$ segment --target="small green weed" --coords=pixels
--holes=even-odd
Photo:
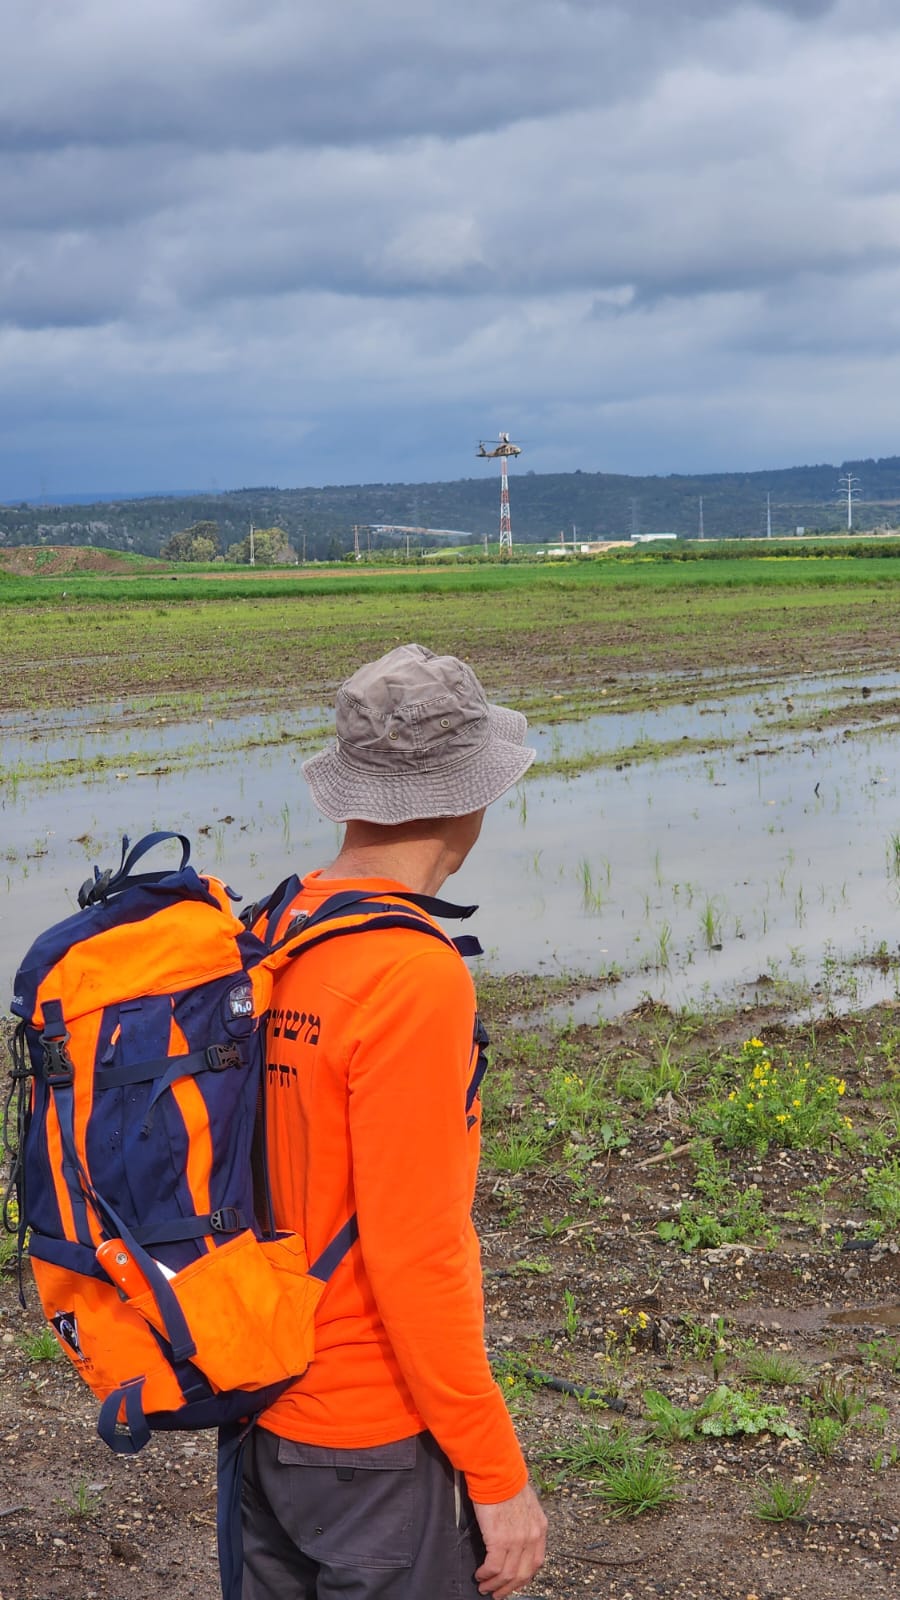
[[[595,1477],[622,1463],[633,1453],[634,1446],[631,1437],[626,1430],[620,1427],[609,1428],[590,1422],[584,1424],[573,1438],[557,1444],[548,1454],[548,1458],[560,1462],[569,1473],[582,1477]]]
[[[563,1296],[564,1308],[564,1329],[568,1340],[574,1340],[578,1334],[581,1318],[578,1310],[576,1298],[573,1292],[566,1289]]]
[[[788,1482],[775,1478],[757,1489],[751,1502],[751,1513],[764,1522],[781,1523],[802,1518],[809,1504],[813,1486],[808,1482]]]
[[[888,1227],[900,1227],[900,1155],[878,1168],[867,1167],[863,1169],[866,1191],[866,1205]]]
[[[624,1460],[607,1467],[595,1492],[607,1505],[614,1516],[635,1517],[647,1511],[662,1508],[676,1498],[676,1469],[664,1451],[648,1446],[634,1448]]]
[[[696,1411],[692,1408],[682,1408],[676,1405],[658,1390],[651,1389],[644,1392],[642,1396],[643,1405],[651,1425],[649,1435],[666,1443],[682,1442],[696,1438]]]
[[[716,946],[721,944],[722,936],[722,918],[719,903],[713,898],[707,898],[701,914],[701,928],[706,948],[711,950]]]
[[[580,1073],[571,1066],[557,1062],[551,1070],[545,1093],[545,1100],[555,1131],[564,1135],[573,1132],[586,1134],[611,1115],[609,1098],[603,1073],[599,1070]]]
[[[794,1197],[794,1206],[782,1214],[786,1221],[797,1221],[808,1227],[824,1230],[826,1223],[826,1209],[830,1192],[837,1182],[837,1178],[832,1176],[809,1184],[797,1190]]]
[[[547,1240],[551,1240],[566,1234],[576,1220],[574,1216],[566,1214],[563,1218],[556,1220],[546,1216],[542,1217],[540,1224],[541,1235]]]
[[[579,860],[578,873],[581,884],[582,900],[582,908],[589,912],[597,912],[601,910],[604,902],[604,890],[601,884],[595,880],[593,870],[590,862],[585,856]]]
[[[716,1318],[715,1325],[711,1322],[698,1321],[689,1317],[682,1317],[681,1322],[682,1338],[690,1354],[698,1361],[704,1361],[712,1358],[715,1364],[717,1355],[724,1358],[727,1354],[725,1320],[721,1317]]]
[[[727,1204],[734,1188],[729,1162],[718,1157],[712,1139],[699,1138],[694,1141],[692,1152],[696,1165],[693,1188],[717,1210]]]
[[[810,1448],[817,1454],[827,1459],[832,1455],[837,1444],[844,1432],[844,1426],[836,1416],[811,1413],[808,1420],[807,1438]]]
[[[835,1416],[843,1426],[847,1426],[855,1420],[865,1408],[867,1403],[866,1397],[840,1379],[833,1379],[826,1377],[821,1383],[812,1401],[825,1413]]]
[[[671,925],[668,921],[664,920],[659,929],[656,936],[656,965],[662,969],[668,969],[670,962],[670,950],[672,935]]]
[[[698,1248],[708,1249],[731,1243],[759,1240],[772,1245],[778,1237],[777,1227],[763,1213],[761,1192],[755,1184],[743,1191],[733,1185],[728,1203],[723,1200],[719,1209],[711,1210],[692,1200],[683,1201],[675,1218],[662,1220],[657,1225],[657,1233],[664,1242],[673,1243],[686,1253]]]
[[[858,1349],[866,1365],[883,1368],[890,1373],[900,1373],[900,1339],[874,1338],[859,1345]]]
[[[60,1346],[56,1337],[49,1327],[44,1327],[34,1334],[22,1335],[19,1342],[22,1349],[30,1361],[36,1362],[57,1360],[61,1354]]]
[[[490,1134],[485,1142],[485,1161],[496,1171],[516,1175],[541,1165],[545,1154],[548,1141],[546,1133],[540,1129],[523,1124],[513,1126],[507,1130]]]
[[[524,1212],[524,1206],[521,1200],[516,1198],[513,1194],[506,1192],[501,1199],[502,1208],[499,1219],[500,1228],[513,1228],[521,1219]]]
[[[71,1501],[65,1505],[66,1513],[74,1520],[80,1520],[92,1517],[98,1512],[100,1505],[100,1499],[98,1494],[88,1483],[86,1479],[82,1478],[76,1484]]]
[[[808,1369],[802,1364],[791,1357],[776,1351],[755,1350],[749,1352],[744,1359],[743,1365],[746,1376],[756,1383],[769,1387],[786,1387],[800,1385],[807,1381],[809,1377]]]
[[[627,1063],[620,1071],[616,1080],[616,1091],[620,1096],[637,1101],[644,1110],[650,1110],[656,1102],[667,1094],[677,1095],[684,1089],[688,1076],[687,1069],[674,1058],[672,1048],[675,1036],[670,1036],[660,1047],[657,1060],[651,1064],[644,1061]]]
[[[482,1124],[485,1135],[495,1128],[507,1128],[511,1109],[515,1097],[513,1071],[509,1065],[501,1068],[492,1068],[483,1079],[480,1094],[482,1109]]]
[[[523,1358],[513,1353],[498,1358],[491,1363],[495,1378],[503,1396],[508,1410],[512,1417],[522,1416],[529,1410],[533,1394],[533,1387],[524,1374],[524,1369],[527,1364]]]

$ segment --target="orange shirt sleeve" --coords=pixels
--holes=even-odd
[[[489,1504],[508,1498],[522,1489],[528,1473],[503,1398],[492,1376],[484,1347],[480,1261],[471,1215],[478,1155],[478,1126],[469,1126],[464,1102],[472,1068],[473,985],[458,954],[437,943],[418,941],[407,959],[393,964],[356,1016],[348,1083],[353,1175],[363,1261],[383,1323],[418,1411],[454,1466],[464,1472],[472,1499]]]

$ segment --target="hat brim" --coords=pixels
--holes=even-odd
[[[337,822],[356,820],[391,825],[433,818],[462,816],[484,809],[521,779],[535,758],[536,751],[523,745],[527,722],[524,715],[507,707],[488,705],[488,736],[480,749],[442,767],[423,773],[407,771],[372,773],[371,768],[361,769],[348,760],[336,743],[303,762],[302,769],[316,805],[325,817]]]

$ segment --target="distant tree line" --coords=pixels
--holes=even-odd
[[[406,483],[294,489],[248,488],[226,493],[105,502],[89,506],[0,506],[0,544],[94,544],[177,560],[249,559],[249,537],[254,526],[254,560],[333,560],[353,549],[356,524],[363,552],[405,548],[405,533],[375,533],[375,525],[466,530],[479,542],[485,535],[497,540],[500,477],[492,465],[477,477],[442,483]],[[627,538],[635,533],[668,532],[694,539],[699,531],[699,501],[702,496],[705,537],[758,538],[766,532],[766,496],[771,496],[773,534],[786,537],[802,526],[808,532],[838,532],[846,526],[846,508],[837,497],[839,473],[848,469],[859,477],[862,494],[853,511],[854,532],[892,526],[900,520],[900,457],[752,473],[637,477],[600,473],[536,474],[527,469],[524,456],[509,473],[514,542],[555,542],[563,531],[568,538]],[[412,548],[438,548],[446,542],[414,534]],[[273,557],[264,536],[279,535],[282,555]],[[212,541],[212,557],[203,541]]]

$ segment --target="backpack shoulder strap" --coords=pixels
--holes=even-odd
[[[389,900],[359,891],[343,891],[328,898],[311,913],[299,913],[292,921],[283,937],[271,946],[262,964],[274,972],[312,946],[346,934],[381,929],[405,927],[438,939],[452,946],[463,956],[480,955],[483,949],[477,938],[471,935],[451,937],[431,919],[437,915],[452,918],[465,918],[473,914],[477,907],[460,907],[437,898],[396,892]]]

